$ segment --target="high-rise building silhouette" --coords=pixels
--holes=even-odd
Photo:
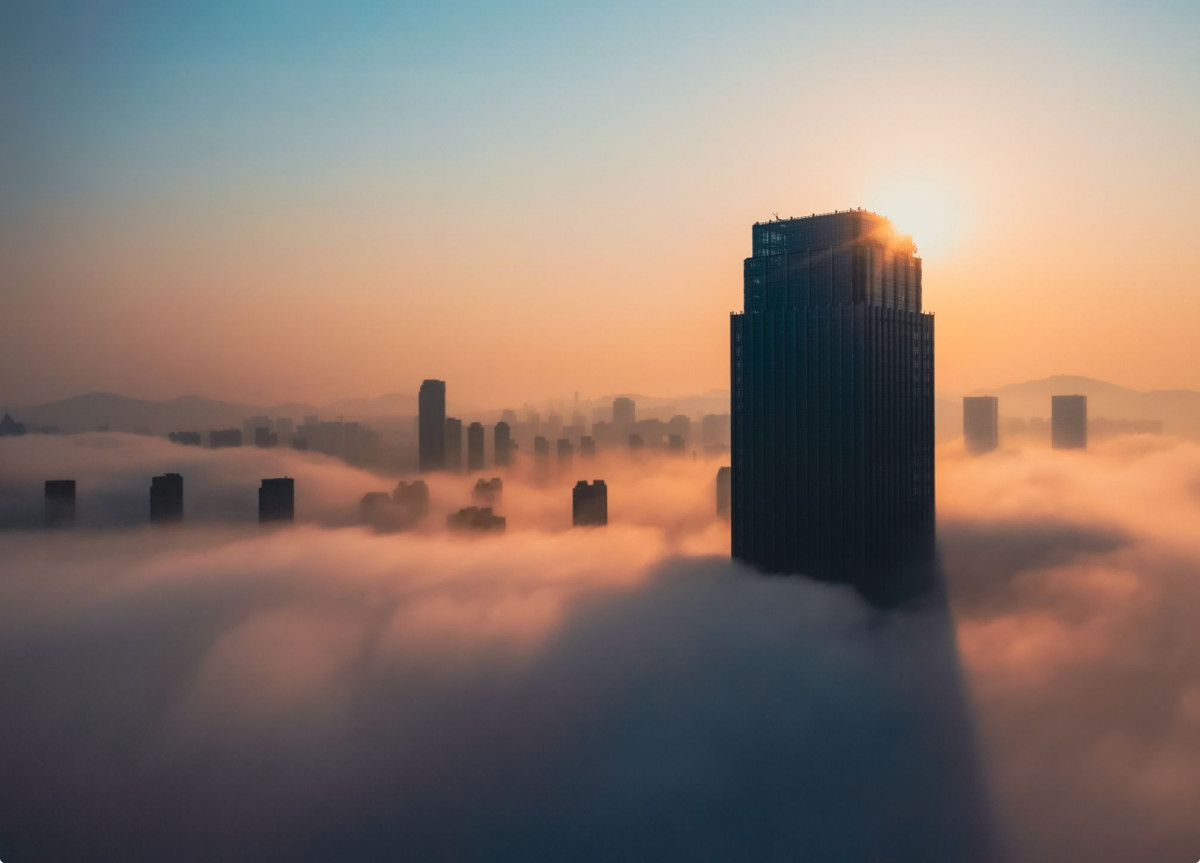
[[[196,431],[179,431],[169,433],[168,438],[171,442],[183,445],[200,446],[202,442],[202,436],[200,432]]]
[[[511,462],[512,443],[510,423],[502,420],[495,425],[494,432],[494,452],[493,456],[494,464],[498,467],[508,466]]]
[[[634,424],[636,420],[636,407],[635,403],[632,399],[625,397],[619,397],[614,399],[612,407],[612,421],[619,429],[623,429]]]
[[[560,467],[570,465],[573,455],[573,447],[571,441],[566,438],[561,438],[556,442],[557,460]]]
[[[506,517],[495,515],[491,507],[479,507],[471,506],[460,510],[447,516],[447,527],[453,530],[466,530],[484,532],[503,532],[506,528]]]
[[[428,514],[430,507],[430,493],[427,484],[422,480],[405,481],[401,479],[392,493],[393,501],[400,511],[403,521],[407,524],[415,523]]]
[[[595,456],[596,448],[595,441],[592,436],[585,435],[580,438],[579,451],[582,458],[591,458]]]
[[[446,385],[444,381],[428,379],[421,384],[418,401],[418,451],[419,469],[423,472],[442,470],[445,466]]]
[[[294,522],[294,479],[286,477],[282,478],[266,478],[262,479],[258,494],[259,500],[259,523],[267,523],[281,521]]]
[[[449,417],[445,419],[444,450],[444,468],[449,471],[461,471],[463,467],[463,445],[462,420],[457,418]]]
[[[211,430],[209,434],[210,448],[239,447],[243,445],[242,430],[235,428],[230,428],[221,430]]]
[[[744,261],[744,311],[731,315],[732,451],[732,556],[768,573],[800,573],[854,584],[866,596],[883,600],[907,590],[932,554],[934,530],[933,316],[922,312],[921,264],[911,238],[897,235],[888,219],[862,210],[754,224],[752,256]]]
[[[536,458],[549,460],[550,450],[549,440],[543,436],[536,436],[534,439],[534,454]]]
[[[170,523],[183,521],[183,477],[177,473],[168,473],[161,476],[153,476],[150,491],[150,522],[155,523]]]
[[[577,482],[573,490],[572,498],[573,506],[573,526],[602,526],[607,524],[607,488],[604,480],[598,479],[591,483],[581,480]]]
[[[963,429],[966,449],[973,454],[980,454],[992,451],[998,447],[999,429],[998,398],[993,396],[982,396],[978,397],[963,397]]]
[[[1088,420],[1087,415],[1087,397],[1083,395],[1053,395],[1052,400],[1052,418],[1051,423],[1052,445],[1054,449],[1087,449]]]
[[[480,502],[492,505],[498,503],[501,499],[503,491],[503,483],[501,478],[494,477],[490,479],[485,479],[481,478],[477,480],[473,490],[473,498]]]
[[[478,422],[473,422],[468,426],[467,435],[467,470],[472,472],[482,470],[484,466],[484,453],[485,449],[484,426]]]
[[[67,527],[74,524],[76,512],[76,482],[73,478],[66,480],[46,480],[44,487],[45,522],[48,527]]]
[[[723,466],[718,469],[716,480],[716,510],[719,517],[725,520],[729,520],[731,515],[732,471],[731,466]]]
[[[644,449],[645,442],[642,435],[635,433],[628,434],[628,448],[632,451]]]
[[[261,448],[272,448],[278,446],[278,434],[269,427],[265,426],[257,426],[254,430],[254,442],[256,447]]]

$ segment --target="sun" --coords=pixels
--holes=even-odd
[[[925,258],[946,256],[958,250],[966,236],[968,214],[961,192],[950,184],[927,177],[910,176],[902,179],[881,184],[876,193],[870,196],[868,209],[890,218],[899,233],[911,235],[921,255]]]

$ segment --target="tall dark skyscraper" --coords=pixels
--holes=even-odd
[[[46,480],[44,486],[45,524],[50,527],[67,527],[74,524],[76,512],[76,480]]]
[[[1053,449],[1087,449],[1087,397],[1083,395],[1053,395],[1052,400],[1052,419],[1051,428]]]
[[[183,477],[177,473],[168,473],[161,476],[153,477],[150,492],[150,522],[155,523],[167,523],[183,521]]]
[[[482,470],[484,466],[485,453],[484,426],[478,422],[472,422],[467,428],[467,469],[472,472]]]
[[[259,491],[259,523],[265,523],[284,521],[289,522],[294,521],[294,479],[286,477],[282,478],[267,478],[262,480]]]
[[[463,430],[461,418],[448,417],[445,421],[444,430],[444,466],[447,471],[461,471],[463,467]]]
[[[731,315],[732,451],[732,556],[768,573],[797,573],[854,584],[864,595],[886,601],[910,590],[913,575],[932,553],[934,534],[933,316],[922,312],[921,265],[911,238],[896,234],[889,219],[860,210],[754,224],[751,257],[744,261],[744,312]]]
[[[963,397],[963,429],[966,449],[973,454],[980,454],[995,450],[998,446],[999,417],[998,412],[998,398],[993,396],[983,396],[979,397]]]
[[[498,467],[508,466],[511,461],[512,444],[511,437],[511,427],[509,422],[501,420],[494,428],[494,464]]]
[[[419,393],[418,445],[419,453],[419,468],[422,472],[442,470],[445,466],[446,388],[444,381],[429,379],[422,382]]]

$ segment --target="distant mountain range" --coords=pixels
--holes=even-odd
[[[249,416],[289,417],[298,422],[306,415],[317,415],[326,420],[337,418],[369,422],[417,415],[417,396],[395,392],[372,398],[347,398],[319,406],[301,403],[287,403],[270,406],[251,405],[187,396],[165,401],[140,400],[110,393],[91,393],[38,405],[7,408],[14,418],[32,427],[54,426],[65,432],[89,431],[101,426],[128,431],[141,428],[157,435],[171,431],[239,427]],[[1050,417],[1050,396],[1057,394],[1083,394],[1089,397],[1089,416],[1117,419],[1162,420],[1167,433],[1200,439],[1200,392],[1189,390],[1140,391],[1081,376],[1059,375],[1039,380],[975,391],[969,395],[994,395],[1000,398],[1000,416],[1019,418]],[[589,417],[593,407],[608,406],[618,394],[635,400],[639,418],[667,418],[678,413],[698,419],[705,414],[729,412],[729,390],[716,389],[700,394],[671,398],[632,393],[619,393],[579,403]],[[961,434],[961,397],[939,396],[936,404],[938,440],[948,440]],[[450,403],[448,413],[470,420],[495,421],[501,413],[498,409],[482,410]]]

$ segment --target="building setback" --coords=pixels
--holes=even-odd
[[[183,521],[183,477],[177,473],[168,473],[161,476],[153,477],[150,492],[150,522],[155,523],[170,523]]]
[[[965,444],[968,451],[974,454],[982,454],[998,448],[999,427],[998,398],[993,396],[982,396],[978,397],[963,397],[963,429]]]
[[[268,478],[262,479],[258,494],[259,502],[259,523],[283,522],[294,522],[294,479],[285,477],[283,478]]]
[[[45,523],[49,527],[68,527],[74,524],[76,513],[76,480],[46,480],[44,487]]]
[[[1086,395],[1053,395],[1052,400],[1052,415],[1051,428],[1053,449],[1086,449],[1088,428],[1087,399]]]
[[[767,573],[798,573],[854,585],[867,597],[885,604],[911,591],[927,573],[934,540],[933,316],[922,312],[921,264],[911,238],[897,235],[888,219],[862,210],[754,224],[751,257],[744,261],[744,311],[731,316],[732,443],[732,556]]]
[[[446,386],[442,380],[427,379],[421,384],[418,402],[418,431],[419,469],[423,472],[442,470],[445,466]]]
[[[597,479],[591,483],[581,480],[577,482],[573,490],[573,526],[603,526],[607,524],[607,488],[604,480]]]

